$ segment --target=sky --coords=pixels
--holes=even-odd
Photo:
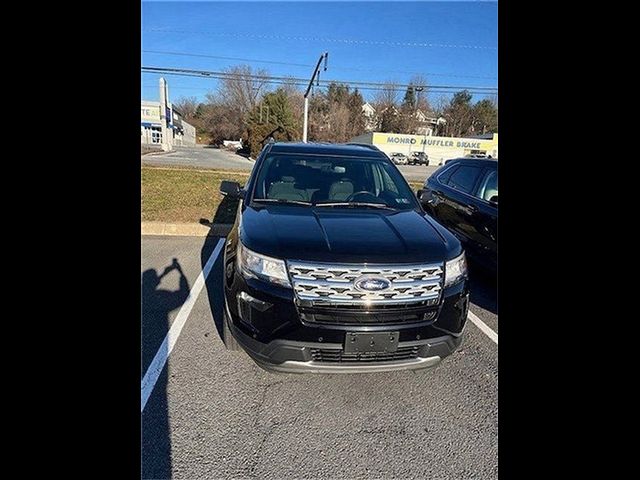
[[[242,64],[265,69],[272,75],[309,78],[322,52],[329,52],[327,72],[321,72],[320,80],[379,82],[391,81],[406,85],[414,74],[422,74],[427,80],[428,86],[497,87],[497,2],[426,2],[366,2],[362,1],[332,2],[291,1],[287,2],[192,2],[144,1],[141,6],[142,16],[141,36],[142,40],[141,65],[147,66],[219,71]],[[175,102],[182,97],[193,97],[203,100],[206,93],[215,91],[218,81],[213,79],[164,75],[169,85],[170,100]],[[159,100],[158,74],[142,72],[141,77],[142,100]],[[366,100],[370,100],[375,91],[360,90]],[[485,95],[476,94],[473,101],[481,100]],[[428,97],[433,101],[440,94],[434,93]]]

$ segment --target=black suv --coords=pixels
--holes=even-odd
[[[497,264],[498,179],[498,161],[489,159],[465,158],[447,160],[445,165],[437,170],[425,181],[424,188],[418,195],[425,210],[455,234],[462,242],[469,257],[490,270],[495,271]]]
[[[244,188],[235,182],[222,182],[221,193],[241,199],[235,223],[226,241],[224,256],[224,317],[222,335],[227,348],[233,350],[241,346],[259,366],[271,371],[290,372],[365,372],[423,368],[435,365],[460,345],[468,311],[468,285],[465,255],[457,238],[426,214],[397,168],[384,153],[372,146],[319,144],[273,143],[263,149]]]
[[[428,156],[426,153],[422,152],[414,152],[410,155],[409,160],[409,164],[416,165],[424,165],[428,166],[429,165],[429,161]]]

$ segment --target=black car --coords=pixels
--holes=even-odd
[[[429,160],[428,155],[424,152],[412,152],[412,153],[409,158],[409,164],[416,165],[424,165],[428,166],[429,164]]]
[[[221,193],[241,198],[236,220],[226,241],[224,259],[224,318],[221,335],[228,349],[243,348],[256,363],[267,370],[285,372],[365,372],[423,368],[436,365],[460,345],[467,317],[469,295],[465,253],[457,238],[426,214],[397,168],[383,152],[372,146],[286,143],[274,143],[266,146],[257,159],[249,180],[244,189],[236,182],[222,182]]]
[[[497,264],[498,179],[498,161],[489,159],[465,158],[447,160],[446,164],[437,170],[425,181],[424,188],[419,194],[424,209],[461,240],[469,257],[485,267],[495,271]]]

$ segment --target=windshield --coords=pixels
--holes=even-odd
[[[277,202],[310,205],[340,206],[387,207],[403,210],[413,209],[417,206],[414,196],[404,179],[393,166],[383,159],[311,155],[279,154],[271,154],[264,160],[257,179],[253,197],[253,202],[272,203]]]

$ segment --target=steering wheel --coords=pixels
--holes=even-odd
[[[380,203],[380,199],[375,195],[372,193],[368,191],[358,191],[348,196],[346,199],[347,202],[353,201],[356,197],[363,195],[365,195],[374,200],[374,203]],[[364,200],[362,201],[366,201],[368,200]]]

